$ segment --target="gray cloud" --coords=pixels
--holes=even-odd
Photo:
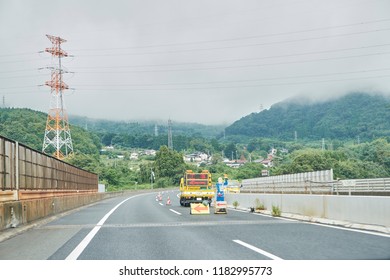
[[[54,1],[0,0],[0,95],[5,96],[7,105],[47,111],[49,104],[49,87],[37,87],[50,79],[49,70],[36,70],[51,64],[50,54],[37,52],[51,45],[45,34],[60,36],[68,40],[62,47],[75,57],[63,58],[63,65],[75,74],[66,74],[63,79],[73,89],[65,92],[65,101],[69,114],[129,120],[142,119],[169,119],[210,124],[229,123],[241,117],[291,97],[305,95],[318,99],[336,96],[355,90],[390,92],[390,27],[390,2],[381,0],[277,1],[222,0],[206,1],[155,0],[123,1]]]

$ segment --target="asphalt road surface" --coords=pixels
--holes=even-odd
[[[69,259],[90,260],[268,260],[272,259],[299,260],[390,260],[390,235],[379,233],[341,228],[290,220],[230,209],[227,214],[213,214],[213,208],[209,215],[190,215],[189,207],[181,207],[175,191],[163,192],[163,201],[156,201],[156,193],[140,194],[109,199],[77,210],[17,235],[0,243],[0,260],[44,260],[48,259],[59,260]],[[168,195],[171,200],[171,205],[166,205]]]

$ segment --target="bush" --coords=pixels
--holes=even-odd
[[[156,180],[156,186],[159,188],[163,188],[170,187],[174,185],[173,180],[172,178],[164,177],[162,178],[160,178]]]
[[[274,206],[273,204],[272,209],[272,216],[276,216],[277,217],[281,216],[281,211],[279,207],[278,206]]]
[[[256,198],[255,203],[255,210],[266,210],[266,208],[263,203],[260,202],[260,199]]]

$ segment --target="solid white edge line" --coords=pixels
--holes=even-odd
[[[77,259],[88,245],[93,238],[97,233],[108,218],[118,207],[127,201],[131,199],[145,194],[139,194],[141,195],[136,195],[128,198],[124,200],[118,204],[107,213],[96,225],[88,234],[77,246],[65,259],[66,260],[77,260]]]
[[[302,223],[319,226],[331,228],[340,230],[349,231],[366,234],[390,238],[390,235],[385,233],[376,232],[367,230],[363,230],[351,228],[344,227],[341,225],[339,226],[335,225],[323,224],[315,222],[310,222],[302,221]]]
[[[275,219],[283,220],[287,221],[292,222],[302,223],[312,225],[326,227],[341,230],[355,232],[360,233],[377,236],[385,237],[390,238],[390,234],[386,233],[377,232],[364,229],[358,229],[346,227],[342,225],[334,225],[323,223],[317,222],[313,222],[302,220],[296,218],[282,217],[274,217],[270,215],[266,214],[256,213],[252,213],[244,210],[234,209],[228,209],[230,210],[244,213],[248,213],[254,215],[262,216],[267,217],[271,217]]]
[[[283,260],[283,259],[270,253],[263,250],[254,246],[244,242],[240,240],[232,240],[232,241],[245,247],[252,250],[269,258],[273,260]]]
[[[170,211],[178,215],[183,215],[181,213],[176,211],[172,209],[169,209]]]

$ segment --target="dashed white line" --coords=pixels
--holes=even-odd
[[[283,260],[283,259],[279,257],[261,249],[249,244],[244,242],[240,240],[234,240],[232,241],[243,246],[254,251],[267,257],[273,260]]]
[[[163,203],[160,202],[159,205],[164,206]]]
[[[172,209],[169,209],[170,211],[178,215],[183,215],[181,213],[176,211]]]

